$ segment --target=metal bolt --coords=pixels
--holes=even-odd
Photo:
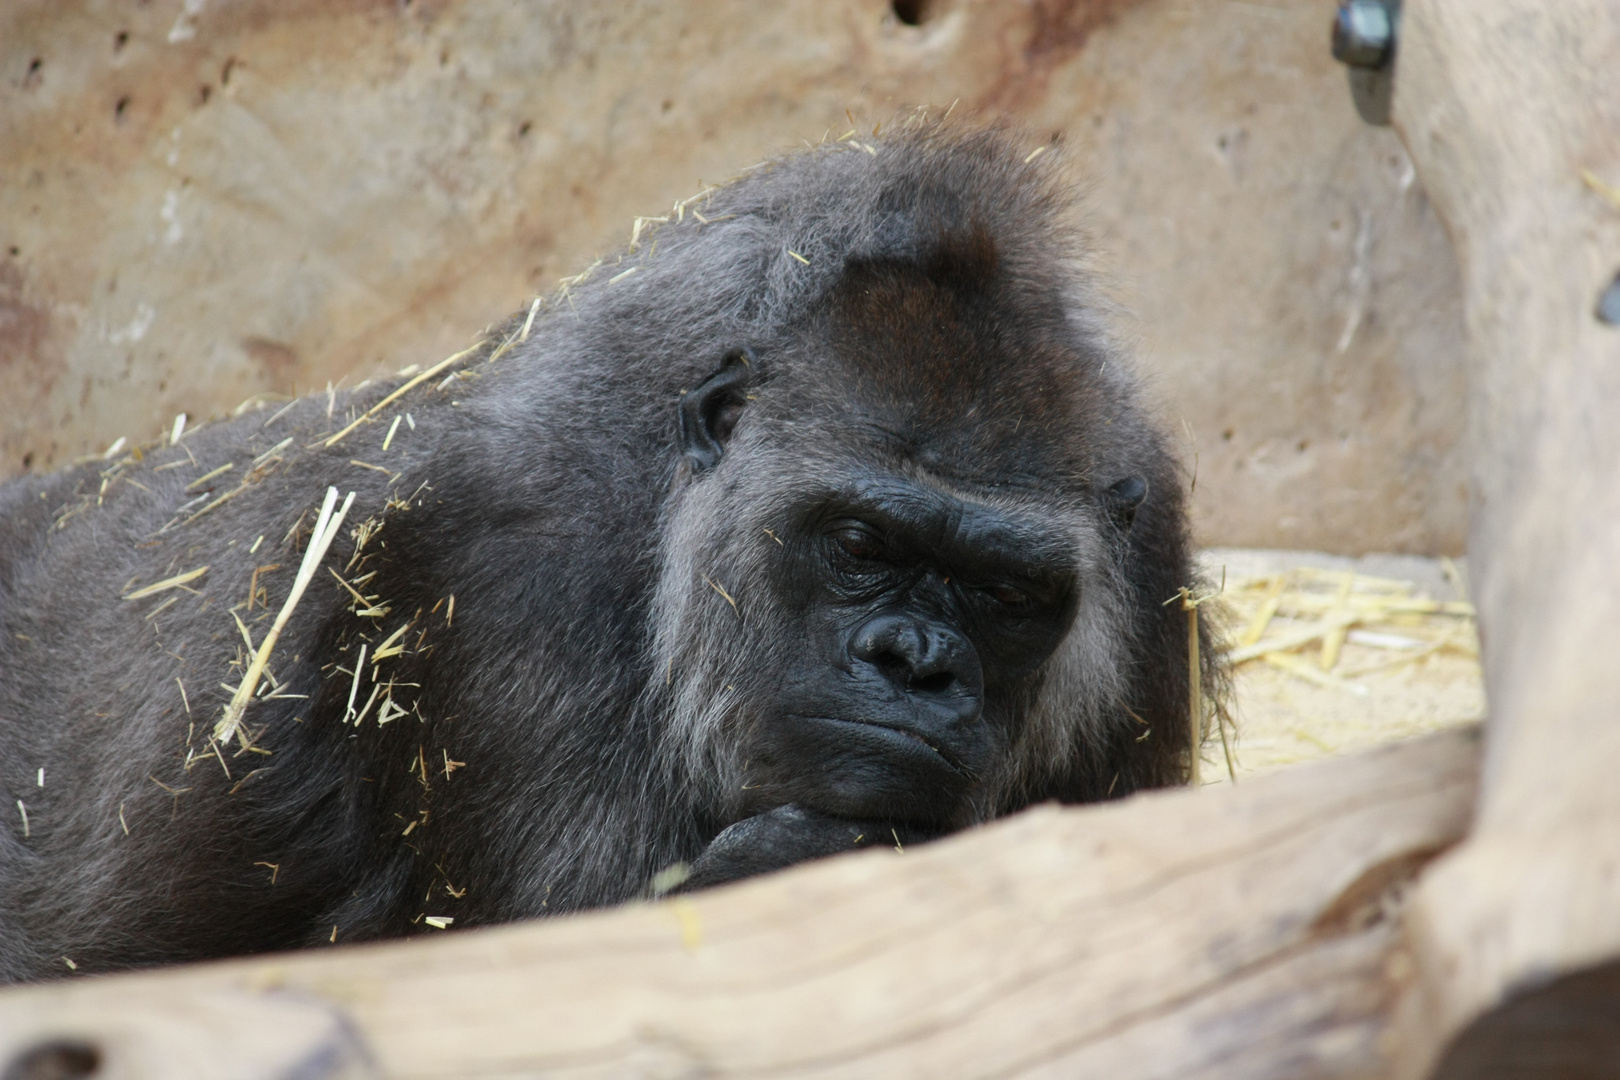
[[[1615,277],[1600,295],[1595,313],[1597,318],[1601,321],[1611,325],[1620,325],[1620,272]]]
[[[1332,54],[1338,60],[1353,68],[1373,70],[1382,68],[1393,55],[1395,39],[1394,18],[1389,6],[1382,0],[1347,0],[1339,6],[1334,24],[1332,38]]]

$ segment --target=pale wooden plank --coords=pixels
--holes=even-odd
[[[1365,1076],[1382,1021],[1387,923],[1373,919],[1391,867],[1411,869],[1465,831],[1474,794],[1477,736],[1470,728],[1290,770],[1232,788],[1157,793],[1114,804],[1076,808],[1044,807],[905,854],[875,850],[694,896],[607,912],[383,945],[359,946],[8,990],[0,994],[0,1062],[48,1030],[96,1040],[117,1023],[128,1046],[129,1010],[161,1007],[179,1015],[222,993],[308,1002],[350,1025],[385,1077],[666,1075],[943,1077],[1000,1074],[1060,1075],[1084,1062],[1109,1062],[1114,1076],[1216,1075],[1234,1052],[1255,1075]],[[216,1075],[205,1068],[168,1077]],[[1309,1059],[1315,1072],[1288,1073]]]

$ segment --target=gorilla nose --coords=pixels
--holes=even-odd
[[[977,716],[982,700],[982,670],[975,648],[951,628],[930,621],[893,613],[871,619],[855,633],[851,648],[853,656],[879,670],[890,683],[907,694],[944,705],[968,720]]]

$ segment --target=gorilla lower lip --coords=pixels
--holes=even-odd
[[[872,721],[843,719],[823,716],[822,720],[831,723],[849,725],[872,731],[888,732],[895,736],[924,748],[929,751],[953,771],[971,781],[977,777],[953,755],[912,729]]]

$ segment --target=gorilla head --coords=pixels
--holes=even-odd
[[[1172,735],[1187,706],[1183,615],[1161,603],[1190,581],[1178,478],[1090,316],[1050,192],[1020,175],[941,179],[930,170],[965,171],[961,144],[944,160],[889,178],[875,199],[870,248],[844,252],[816,305],[771,339],[733,346],[680,398],[677,442],[683,458],[666,508],[651,690],[692,773],[712,781],[711,802],[730,821],[788,804],[837,817],[905,824],[913,837],[965,825],[1045,797],[1096,798],[1180,779],[1183,743]],[[971,162],[982,171],[1013,171],[1015,163],[991,154]],[[980,153],[1001,148],[983,134],[967,143]],[[874,835],[867,821],[836,834]]]

